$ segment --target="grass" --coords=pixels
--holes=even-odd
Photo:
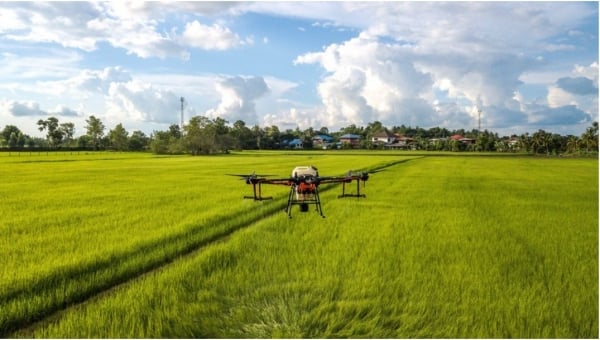
[[[125,338],[165,337],[262,338],[267,337],[460,338],[597,338],[598,330],[598,160],[495,157],[407,157],[411,153],[379,153],[367,156],[354,153],[324,154],[244,153],[227,157],[177,158],[137,157],[115,161],[96,160],[56,163],[6,163],[10,166],[37,165],[28,176],[41,175],[40,166],[55,166],[53,175],[37,184],[64,179],[62,186],[76,185],[92,169],[103,169],[102,189],[86,192],[97,198],[117,191],[119,199],[93,200],[114,220],[90,210],[78,223],[73,210],[58,211],[62,224],[44,223],[45,218],[28,217],[36,223],[21,224],[16,211],[2,208],[9,224],[0,224],[7,236],[0,250],[11,257],[12,269],[3,271],[2,282],[13,273],[12,283],[0,291],[6,297],[12,286],[30,287],[28,296],[11,300],[27,305],[46,299],[43,290],[56,294],[52,282],[41,284],[47,276],[69,281],[73,273],[97,259],[109,258],[106,276],[90,270],[107,282],[130,267],[123,284],[58,314],[36,325],[24,321],[11,337],[78,338],[98,337]],[[367,199],[337,199],[338,187],[321,192],[326,220],[312,212],[301,214],[295,210],[291,221],[282,213],[283,199],[258,203],[239,199],[248,189],[235,180],[214,181],[222,173],[251,171],[286,174],[294,166],[312,162],[325,175],[342,173],[349,168],[373,167],[401,159],[411,159],[372,176],[366,187]],[[87,204],[76,205],[78,195],[57,195],[56,203],[49,203],[50,197],[32,195],[28,199],[43,206],[42,213],[54,205],[83,209]],[[163,260],[143,271],[136,271],[147,255]],[[285,197],[286,189],[268,188],[270,195]],[[135,188],[139,190],[130,200],[121,199]],[[210,236],[218,233],[216,227],[228,238]],[[75,245],[93,241],[91,248]],[[104,292],[104,288],[88,288],[93,292]],[[11,202],[18,207],[18,195]]]
[[[5,180],[0,188],[0,194],[4,197],[0,212],[3,217],[0,227],[3,236],[0,240],[0,256],[7,261],[0,271],[0,305],[3,311],[0,317],[0,334],[24,326],[70,304],[84,300],[98,292],[111,287],[172,260],[176,257],[243,227],[255,220],[281,209],[278,205],[265,205],[249,211],[249,202],[236,210],[224,209],[231,201],[238,201],[247,188],[233,178],[222,175],[225,171],[236,167],[241,173],[251,173],[246,156],[236,158],[226,157],[193,158],[183,157],[157,158],[145,155],[116,154],[72,155],[51,154],[2,158],[3,164],[0,174]],[[271,162],[258,153],[254,157],[252,167]],[[311,157],[299,156],[295,160],[309,161]]]

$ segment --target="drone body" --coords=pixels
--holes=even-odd
[[[320,216],[324,217],[321,206],[321,202],[319,194],[319,185],[325,183],[342,183],[342,194],[337,198],[348,197],[366,197],[366,195],[360,193],[360,182],[366,182],[369,177],[369,172],[357,172],[349,171],[346,176],[330,177],[320,177],[316,167],[311,165],[307,166],[297,166],[293,169],[290,178],[271,179],[267,179],[270,175],[258,175],[254,174],[248,175],[232,175],[244,178],[247,184],[253,185],[253,196],[244,196],[244,198],[252,199],[259,201],[272,199],[272,197],[262,197],[262,184],[285,185],[290,187],[287,205],[285,211],[291,219],[291,210],[293,205],[299,205],[301,212],[307,212],[310,204],[315,205],[316,209]],[[345,191],[345,184],[355,180],[357,181],[357,193],[348,195]]]

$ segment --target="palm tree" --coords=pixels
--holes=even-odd
[[[550,152],[550,148],[552,140],[552,134],[549,133],[541,129],[539,130],[533,134],[532,139],[532,145],[534,148],[534,152],[538,153],[540,150],[544,150],[548,155]]]
[[[591,148],[597,148],[598,146],[598,122],[593,122],[592,126],[587,128],[585,132],[582,134],[581,139],[582,143],[586,145],[586,151],[589,152]]]
[[[526,134],[521,134],[518,139],[518,145],[519,149],[525,151],[525,152],[529,152],[531,144],[531,138],[529,135],[529,133],[524,133]]]
[[[576,152],[578,149],[580,140],[579,139],[577,136],[572,136],[572,135],[568,137],[567,144],[567,152],[572,153]]]

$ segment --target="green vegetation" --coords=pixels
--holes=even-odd
[[[598,122],[594,122],[579,136],[569,135],[565,136],[540,129],[532,134],[527,133],[500,137],[497,133],[488,130],[480,131],[475,129],[468,131],[461,129],[450,130],[438,127],[427,129],[402,126],[385,127],[379,120],[360,127],[353,124],[331,133],[326,126],[316,130],[311,127],[303,131],[298,128],[281,131],[276,125],[263,127],[256,125],[250,128],[241,120],[231,123],[219,117],[213,119],[203,116],[192,117],[184,127],[173,124],[165,131],[154,131],[149,138],[142,131],[136,130],[131,134],[119,123],[105,135],[105,126],[98,117],[90,116],[86,121],[86,134],[73,139],[74,123],[61,123],[54,117],[38,121],[39,131],[46,131],[46,139],[34,138],[23,134],[17,126],[7,125],[0,133],[0,151],[58,150],[62,149],[77,150],[151,151],[156,154],[206,154],[227,153],[231,150],[300,149],[379,149],[445,151],[467,151],[555,155],[598,156]],[[354,135],[349,139],[344,137]]]
[[[76,338],[99,337],[320,337],[420,337],[449,337],[594,338],[598,336],[598,163],[597,159],[467,156],[446,153],[417,158],[411,153],[381,152],[376,153],[342,152],[316,153],[244,152],[228,155],[205,157],[155,157],[137,154],[52,155],[0,157],[0,194],[4,198],[0,210],[0,254],[6,265],[0,269],[0,334],[15,337]],[[322,196],[325,220],[312,211],[288,219],[282,211],[288,189],[280,187],[264,187],[276,200],[261,202],[240,199],[252,188],[225,174],[256,172],[285,175],[296,165],[316,164],[322,175],[339,175],[348,170],[390,165],[366,183],[367,199],[336,199],[340,186],[323,187]]]

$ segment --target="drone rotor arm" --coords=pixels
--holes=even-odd
[[[293,180],[289,178],[283,178],[279,179],[265,179],[262,183],[266,184],[277,185],[284,185],[288,186],[292,184]]]
[[[351,182],[352,180],[352,178],[348,177],[319,177],[319,183],[323,184],[324,183],[336,183]]]

